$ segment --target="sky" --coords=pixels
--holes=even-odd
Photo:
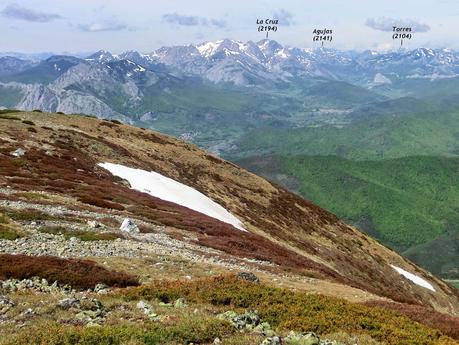
[[[333,29],[333,41],[325,43],[328,47],[345,50],[386,50],[397,49],[401,43],[392,39],[392,26],[411,26],[414,30],[412,39],[404,42],[406,48],[426,47],[459,49],[459,0],[387,0],[383,1],[361,0],[284,0],[280,1],[266,0],[236,0],[226,1],[204,0],[60,0],[24,0],[10,1],[0,0],[0,52],[12,52],[35,53],[41,52],[68,53],[91,52],[103,49],[116,53],[128,50],[136,50],[147,53],[164,46],[193,44],[227,38],[243,41],[264,39],[265,34],[257,30],[257,19],[279,19],[278,32],[272,32],[269,37],[285,45],[306,48],[317,47],[318,43],[312,40],[314,29]]]

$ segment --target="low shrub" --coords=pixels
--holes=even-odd
[[[34,109],[33,112],[42,113],[43,111],[39,109]]]
[[[367,303],[365,305],[380,307],[393,310],[427,326],[438,329],[447,335],[455,339],[459,339],[459,318],[437,312],[437,311],[421,306],[412,305],[380,301],[376,301]]]
[[[27,161],[26,159],[18,158],[13,160],[13,164],[18,167],[22,167],[26,165],[27,165]]]
[[[81,202],[92,205],[98,207],[110,209],[120,210],[124,210],[124,206],[120,205],[120,204],[104,200],[103,199],[87,195],[85,195],[78,198]]]
[[[38,344],[57,345],[111,345],[134,344],[159,345],[162,344],[195,344],[212,343],[217,336],[221,338],[235,332],[233,327],[227,322],[213,318],[200,318],[196,317],[182,319],[177,324],[169,325],[156,324],[152,323],[144,324],[130,324],[119,326],[85,327],[67,327],[54,323],[47,322],[31,327],[26,327],[17,335],[9,337],[3,344],[8,345],[18,344],[29,345]]]
[[[33,121],[27,120],[23,120],[22,123],[29,125],[35,126],[35,123]]]
[[[144,286],[126,291],[125,294],[128,299],[158,299],[164,302],[168,302],[182,297],[191,303],[206,304],[228,308],[256,309],[263,320],[268,322],[279,330],[313,331],[322,334],[341,332],[352,334],[363,334],[390,345],[434,344],[438,342],[442,335],[439,330],[430,328],[412,320],[406,316],[396,312],[382,308],[365,306],[348,302],[341,299],[303,292],[294,292],[289,290],[269,287],[263,285],[239,280],[234,276],[221,276],[198,280],[191,282],[156,282],[149,286]]]
[[[14,120],[19,121],[22,120],[18,117],[10,115],[0,113],[0,119],[9,120]]]
[[[31,278],[35,276],[46,279],[50,282],[56,281],[60,284],[68,284],[77,289],[87,289],[92,288],[99,283],[103,283],[109,286],[116,287],[138,286],[140,284],[137,277],[129,274],[108,270],[96,264],[96,262],[90,260],[70,259],[66,259],[50,256],[33,256],[4,254],[0,254],[0,280],[11,279],[9,278],[22,279]]]
[[[0,112],[0,114],[17,113],[21,111],[20,110],[12,109],[1,109]]]
[[[80,231],[71,231],[66,229],[62,227],[43,227],[39,229],[40,232],[52,234],[57,235],[64,235],[68,239],[72,237],[78,238],[82,241],[88,241],[115,240],[119,238],[125,238],[120,234],[112,232],[102,232]]]
[[[11,210],[5,211],[6,215],[10,218],[16,221],[24,221],[47,220],[59,220],[60,218],[42,212],[34,209],[25,209],[21,210]]]
[[[0,224],[0,239],[7,240],[15,240],[21,237],[21,235],[15,229],[4,224]]]

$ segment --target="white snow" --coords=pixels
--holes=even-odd
[[[175,203],[206,215],[232,225],[239,230],[246,231],[243,226],[240,220],[238,219],[224,208],[200,192],[186,185],[155,172],[151,172],[140,169],[131,168],[119,164],[107,163],[99,163],[98,165],[107,170],[112,174],[116,176],[128,180],[132,189],[147,193],[163,200]]]
[[[415,284],[430,290],[434,292],[436,291],[432,285],[424,279],[401,268],[397,266],[392,265],[390,266],[400,274]]]
[[[207,42],[196,47],[202,56],[207,57],[211,56],[218,48],[223,41],[221,40],[214,42]]]

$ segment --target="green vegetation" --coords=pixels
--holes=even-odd
[[[401,252],[411,259],[432,271],[444,277],[450,277],[459,265],[458,249],[459,245],[459,185],[457,181],[459,166],[459,158],[448,158],[421,156],[375,161],[352,161],[334,156],[286,156],[275,158],[265,157],[243,160],[242,164],[254,171],[285,184],[290,183],[289,187],[320,206],[329,210]],[[293,178],[293,182],[288,180],[285,176]]]
[[[239,310],[256,309],[263,320],[268,322],[279,331],[295,330],[300,331],[312,331],[322,334],[341,332],[368,335],[375,339],[390,345],[435,344],[441,342],[441,332],[422,325],[399,313],[376,307],[369,307],[344,301],[336,298],[276,288],[272,288],[259,284],[243,281],[231,276],[202,279],[191,282],[156,282],[150,286],[142,286],[126,292],[126,298],[131,299],[157,299],[166,303],[182,297],[191,303],[200,304],[209,304],[226,309],[235,308]]]
[[[247,134],[240,140],[238,150],[234,155],[229,157],[234,159],[263,154],[290,155],[334,155],[355,160],[368,160],[396,158],[417,155],[440,155],[457,156],[459,152],[459,111],[443,113],[432,112],[411,114],[397,117],[390,115],[369,117],[342,128],[327,126],[312,128],[284,129],[259,129]]]
[[[1,213],[0,214],[0,239],[7,240],[15,240],[21,237],[21,233],[17,231],[15,227],[10,224],[10,219],[5,215]]]
[[[0,119],[7,120],[14,120],[19,121],[22,120],[18,117],[12,115],[8,115],[8,113],[0,113]]]
[[[0,239],[7,240],[15,240],[21,237],[19,233],[14,229],[8,226],[1,224],[0,225]]]
[[[38,230],[43,233],[47,233],[55,235],[64,235],[66,239],[73,237],[80,239],[82,241],[99,241],[104,240],[108,241],[115,240],[119,238],[125,238],[121,234],[110,232],[102,232],[80,231],[76,231],[68,230],[62,227],[43,227]]]
[[[8,210],[4,211],[9,218],[16,221],[24,221],[47,220],[59,220],[63,218],[56,217],[46,213],[33,209],[24,209],[22,210]]]
[[[212,343],[215,338],[234,333],[234,330],[229,323],[213,318],[197,318],[182,319],[179,323],[171,325],[166,325],[151,323],[132,323],[120,326],[86,327],[86,328],[60,325],[56,323],[46,323],[33,327],[27,327],[19,334],[11,337],[0,342],[3,345],[23,344],[72,345],[116,345],[131,344],[136,345],[143,344],[150,345],[173,344],[193,344]]]

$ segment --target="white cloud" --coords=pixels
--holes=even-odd
[[[389,32],[392,31],[394,26],[401,27],[410,27],[416,32],[426,32],[430,31],[430,27],[428,24],[422,23],[416,20],[412,19],[398,19],[386,17],[380,17],[378,18],[368,18],[365,23],[365,25],[371,28],[376,30]]]

